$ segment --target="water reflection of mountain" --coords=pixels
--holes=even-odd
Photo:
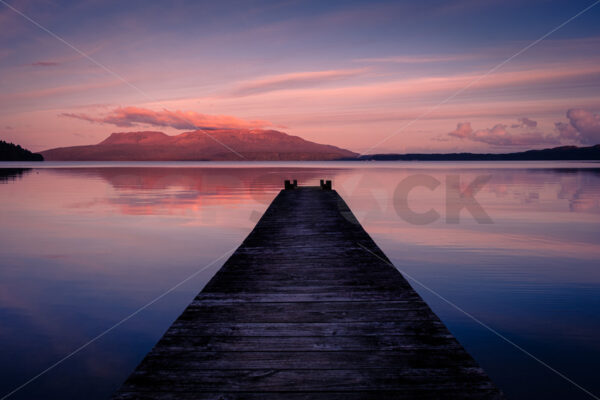
[[[0,168],[0,183],[4,183],[17,180],[21,178],[26,174],[31,172],[31,168]]]
[[[163,212],[176,212],[185,208],[219,204],[235,205],[250,200],[267,205],[282,187],[284,179],[297,179],[300,185],[316,185],[320,179],[326,178],[334,180],[334,187],[346,198],[354,197],[354,203],[367,209],[378,209],[392,203],[395,188],[406,177],[415,174],[424,174],[436,177],[442,184],[430,197],[443,196],[446,175],[460,175],[462,189],[480,175],[491,175],[490,179],[478,196],[488,193],[511,202],[501,204],[507,207],[520,205],[540,209],[548,206],[557,207],[556,200],[567,201],[569,210],[575,212],[600,212],[600,169],[578,168],[531,168],[526,165],[521,168],[465,168],[461,165],[436,168],[403,165],[362,168],[340,164],[322,165],[309,167],[244,167],[130,167],[72,168],[52,169],[53,173],[103,180],[118,192],[118,196],[112,196],[109,202],[120,207],[123,213],[150,214],[163,207]]]
[[[122,213],[131,214],[180,213],[187,209],[213,205],[233,205],[250,201],[268,205],[279,190],[283,188],[284,179],[297,179],[301,185],[318,185],[319,179],[330,178],[341,171],[341,169],[288,167],[266,168],[232,168],[212,167],[208,168],[170,167],[118,167],[116,168],[69,168],[53,169],[52,172],[58,174],[96,179],[100,178],[108,183],[118,192],[118,196],[111,196],[105,200],[118,207]]]
[[[77,175],[87,175],[104,179],[116,189],[149,190],[162,190],[174,187],[179,187],[202,192],[221,192],[229,189],[237,191],[241,188],[260,191],[262,189],[282,188],[284,179],[296,179],[303,184],[313,184],[318,185],[318,180],[337,173],[341,169],[327,168],[303,168],[299,167],[291,168],[280,167],[274,168],[228,168],[212,167],[208,168],[150,167],[119,167],[115,168],[81,168],[57,169],[56,172]]]

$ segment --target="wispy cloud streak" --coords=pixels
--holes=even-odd
[[[377,63],[385,63],[408,64],[420,64],[444,62],[454,61],[458,61],[475,58],[475,55],[442,55],[438,56],[434,55],[425,55],[421,56],[397,56],[369,58],[363,58],[355,59],[354,62]]]
[[[318,71],[300,72],[274,75],[243,82],[236,86],[231,93],[233,96],[246,96],[261,93],[290,89],[295,89],[319,85],[359,75],[365,72],[365,69],[342,69],[340,70],[330,70]]]

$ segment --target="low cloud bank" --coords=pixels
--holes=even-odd
[[[538,125],[537,121],[524,117],[518,119],[518,123],[512,124],[510,128],[520,130],[520,132],[509,131],[507,124],[497,124],[490,128],[474,130],[470,122],[460,122],[455,129],[447,134],[448,136],[471,141],[485,143],[494,146],[521,146],[573,144],[592,145],[600,143],[600,115],[591,111],[583,109],[569,109],[566,114],[568,122],[556,122],[554,132],[546,133],[536,129]]]
[[[556,129],[562,138],[573,140],[583,144],[593,145],[600,143],[600,114],[582,109],[571,109],[567,111],[568,123],[561,122],[555,123]]]
[[[495,146],[517,146],[545,144],[552,145],[560,144],[559,137],[552,135],[548,135],[538,131],[527,132],[518,134],[512,133],[507,130],[507,125],[501,124],[497,124],[491,128],[475,130],[472,127],[470,122],[464,122],[458,124],[456,129],[447,135],[473,141],[480,142]]]

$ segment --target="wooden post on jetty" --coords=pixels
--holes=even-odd
[[[321,181],[318,187],[297,187],[297,182],[285,181],[285,189],[279,193],[251,233],[167,331],[115,395],[113,399],[292,399],[354,400],[359,399],[499,399],[502,394],[483,371],[391,263],[354,217],[344,201],[331,186],[331,181]]]

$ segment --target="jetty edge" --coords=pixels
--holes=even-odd
[[[503,399],[502,393],[392,264],[359,223],[345,202],[331,186],[331,181],[322,181],[318,187],[298,187],[297,181],[286,181],[284,190],[280,191],[250,234],[171,326],[114,395],[115,400],[146,399],[228,399],[318,399],[338,400],[377,399]]]

